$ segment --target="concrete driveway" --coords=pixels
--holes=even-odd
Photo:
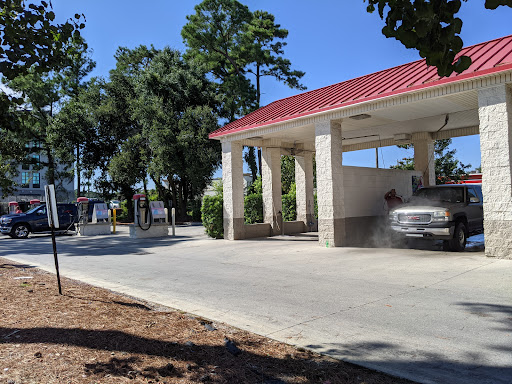
[[[371,368],[424,383],[510,383],[512,376],[512,261],[485,258],[482,252],[449,253],[417,249],[399,249],[321,248],[312,236],[288,237],[230,242],[205,238],[202,227],[177,227],[177,238],[135,240],[129,239],[124,228],[117,235],[86,238],[62,236],[57,239],[61,271],[63,275],[227,323],[285,342],[302,346]],[[45,235],[24,240],[0,239],[0,256],[54,271],[51,239]]]

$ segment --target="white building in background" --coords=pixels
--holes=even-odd
[[[37,199],[44,201],[45,196],[44,187],[49,183],[45,178],[48,168],[44,167],[40,168],[39,164],[47,161],[46,156],[35,152],[30,155],[29,161],[18,164],[18,174],[13,180],[18,186],[14,192],[0,199],[0,213],[5,214],[7,210],[7,204],[9,201],[28,202],[33,199]],[[60,202],[69,202],[74,200],[74,185],[73,180],[60,180],[56,182],[56,188],[57,200]],[[36,141],[29,144],[32,148],[36,148],[40,145]],[[57,170],[61,172],[65,170],[64,166],[58,164]],[[2,195],[1,187],[0,189],[0,196]]]

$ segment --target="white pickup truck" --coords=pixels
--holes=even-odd
[[[413,238],[439,239],[443,240],[444,249],[459,252],[464,251],[468,235],[483,233],[483,201],[481,184],[450,184],[421,188],[411,197],[409,202],[393,209],[389,214],[389,219],[391,227],[394,231],[406,237]]]

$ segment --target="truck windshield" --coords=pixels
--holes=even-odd
[[[464,188],[458,187],[450,187],[446,188],[423,188],[417,191],[414,195],[416,198],[423,199],[453,203],[459,203],[464,202]]]

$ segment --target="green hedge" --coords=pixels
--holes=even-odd
[[[207,234],[211,237],[218,239],[223,238],[223,196],[204,196],[203,203],[201,209],[202,216],[201,214],[202,223],[205,229]]]
[[[314,216],[317,220],[318,218],[318,205],[317,194],[315,191],[314,196]]]
[[[245,224],[263,223],[263,201],[261,193],[253,193],[248,195],[244,199],[244,215],[245,221],[244,219]]]
[[[293,190],[293,192],[292,192],[288,194],[282,195],[282,204],[283,220],[286,221],[295,221],[297,216],[296,209],[296,195]]]
[[[201,218],[207,234],[211,237],[216,238],[223,238],[223,199],[221,194],[214,196],[204,196],[203,203],[201,209]],[[251,193],[244,198],[244,210],[245,224],[263,223],[263,201],[261,192],[259,193]],[[282,195],[282,209],[284,221],[292,221],[296,220],[296,192],[294,187],[288,194]],[[315,217],[318,218],[317,197],[315,192],[314,197],[314,209]],[[256,187],[256,190],[260,189]]]

